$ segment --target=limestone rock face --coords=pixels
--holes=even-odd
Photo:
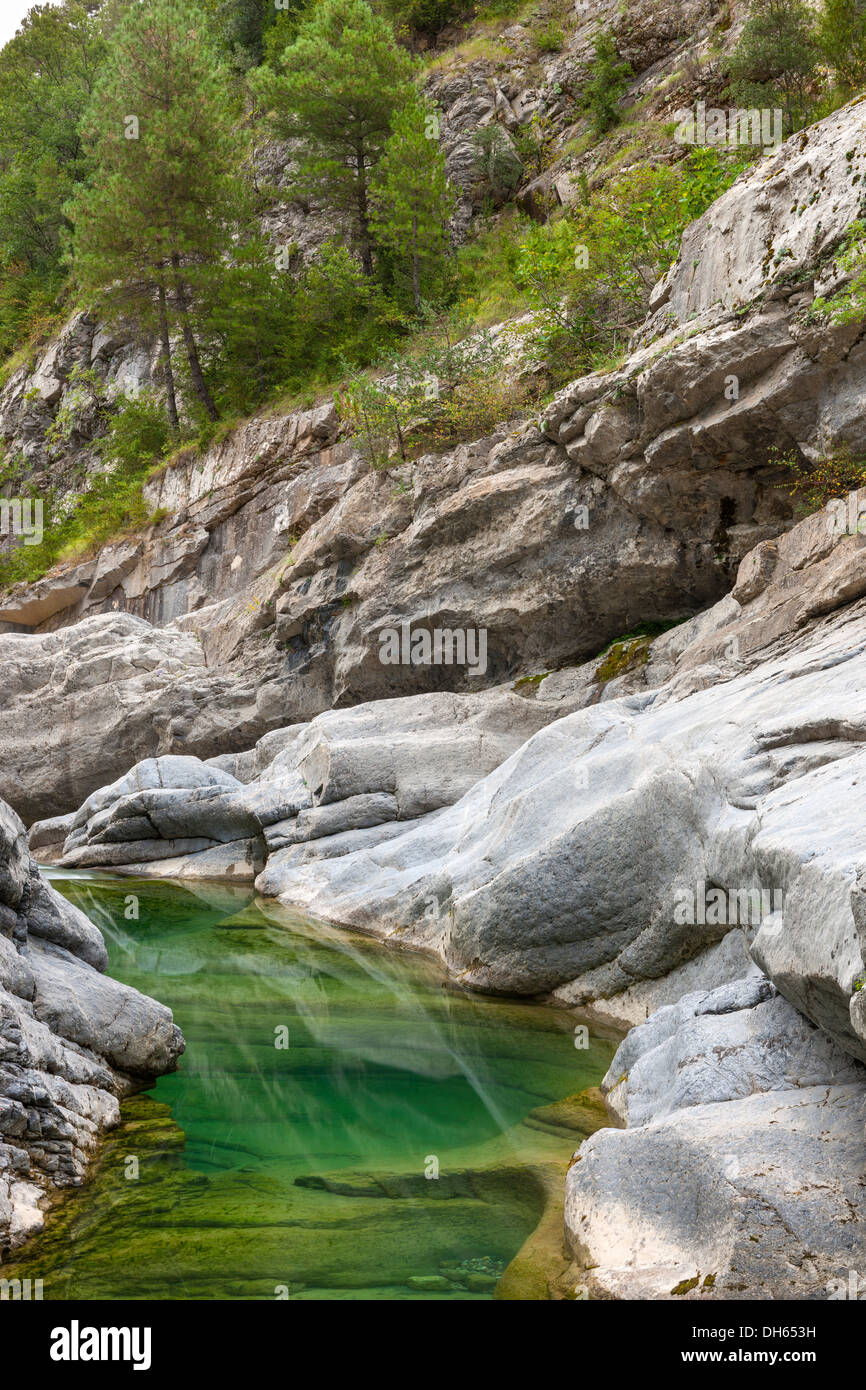
[[[76,810],[88,795],[126,772],[134,762],[163,753],[189,750],[206,757],[254,742],[264,728],[284,724],[279,688],[251,661],[240,681],[208,673],[200,644],[193,634],[158,628],[128,614],[90,616],[71,628],[35,636],[0,634],[0,661],[3,671],[3,700],[0,706],[0,790],[27,821],[50,818]]]
[[[198,638],[198,653],[184,659],[186,667],[205,665],[227,732],[239,706],[256,706],[253,684],[266,692],[243,741],[207,742],[206,721],[199,713],[200,672],[189,671],[166,699],[159,737],[144,747],[133,722],[128,738],[117,728],[111,743],[124,751],[125,763],[102,771],[102,784],[143,756],[174,752],[206,757],[243,750],[271,729],[308,720],[332,707],[434,691],[473,691],[589,656],[634,621],[679,618],[717,598],[729,585],[745,544],[728,554],[719,528],[720,502],[680,535],[671,529],[671,517],[637,509],[530,424],[501,429],[488,438],[389,473],[373,472],[348,445],[315,440],[315,420],[304,424],[307,456],[291,444],[291,431],[302,427],[291,420],[253,424],[206,456],[202,472],[179,463],[154,484],[148,502],[172,515],[133,545],[111,547],[92,560],[8,592],[0,603],[0,617],[12,630],[0,640],[15,657],[8,690],[13,707],[28,690],[47,685],[43,655],[61,650],[60,629],[77,649],[92,644],[96,633],[114,634],[121,658],[127,631],[107,624],[127,613],[184,634],[161,639],[185,654]],[[411,634],[484,633],[484,661],[382,662],[383,639],[406,625]],[[21,814],[41,819],[73,809],[98,781],[35,808],[22,799]],[[789,501],[767,502],[750,536],[772,539],[785,524]],[[77,761],[80,734],[66,723],[64,737]],[[187,715],[173,729],[174,706],[187,706]],[[743,517],[754,515],[755,488]],[[334,431],[334,421],[325,416],[320,429]]]
[[[25,827],[9,807],[0,801],[0,1259],[43,1225],[42,1202],[52,1188],[81,1184],[102,1132],[119,1122],[119,1099],[174,1068],[185,1044],[168,1008],[104,976],[106,953],[100,932],[86,917],[51,888],[28,853]]]
[[[833,250],[849,226],[861,215],[861,185],[866,166],[863,137],[866,132],[866,113],[858,99],[807,129],[796,133],[739,180],[685,231],[677,261],[654,292],[652,308],[666,306],[679,325],[720,303],[726,310],[747,303],[760,294],[789,286],[827,252]]]
[[[111,544],[91,558],[56,570],[36,583],[13,585],[0,602],[0,623],[12,631],[42,630],[68,625],[91,613],[128,611],[160,626],[210,606],[215,593],[239,629],[259,630],[263,616],[261,594],[246,592],[284,558],[294,530],[307,526],[335,502],[362,469],[361,461],[346,448],[334,449],[340,426],[332,404],[287,416],[251,420],[208,450],[203,462],[184,454],[144,486],[145,503],[158,520],[136,537]]]
[[[158,348],[132,326],[103,330],[89,314],[79,312],[30,360],[17,367],[0,390],[0,436],[24,462],[36,496],[53,488],[73,487],[73,475],[96,465],[98,455],[92,446],[101,424],[86,391],[75,385],[75,369],[93,371],[104,384],[109,396],[133,395],[143,387],[153,386],[157,373]],[[46,435],[61,408],[75,415],[74,431],[69,443],[69,457],[59,461],[49,451]]]
[[[319,716],[310,723],[266,734],[252,750],[233,759],[218,757],[206,763],[195,757],[168,755],[142,761],[115,782],[92,793],[74,815],[35,823],[30,836],[33,846],[55,845],[61,824],[66,834],[61,851],[51,857],[65,867],[104,867],[147,875],[251,880],[264,869],[266,855],[322,841],[328,854],[336,843],[341,853],[367,830],[388,834],[397,821],[404,824],[451,804],[519,747],[533,732],[564,712],[563,701],[528,700],[509,688],[501,688],[471,696],[441,694],[377,702]],[[262,770],[242,783],[223,764],[227,761],[247,772]]]
[[[626,9],[616,0],[582,0],[571,8],[561,32],[561,46],[553,53],[538,49],[537,16],[526,16],[506,26],[488,54],[442,54],[442,61],[430,64],[425,81],[427,99],[438,108],[441,120],[439,138],[445,154],[449,178],[459,198],[452,229],[456,240],[461,239],[487,201],[501,201],[511,184],[519,205],[532,216],[542,218],[550,207],[575,201],[580,170],[592,171],[596,149],[583,158],[572,153],[575,124],[581,116],[581,98],[594,56],[593,39],[599,27],[614,33],[619,53],[630,61],[634,74],[627,99],[670,100],[670,79],[681,75],[684,43],[689,42],[701,56],[712,82],[713,56],[731,37],[714,0],[632,0]],[[498,131],[499,156],[506,168],[493,181],[485,177],[476,137],[492,128]],[[514,138],[515,134],[545,132],[546,156],[541,174],[529,155],[523,169]]]
[[[198,459],[180,457],[148,484],[146,502],[161,519],[143,535],[9,591],[0,600],[0,646],[7,696],[0,717],[0,790],[28,821],[63,815],[142,758],[177,753],[206,758],[246,753],[267,732],[307,722],[328,709],[416,694],[475,691],[586,660],[635,623],[680,620],[727,594],[745,557],[734,598],[748,604],[765,588],[793,520],[789,473],[774,453],[815,459],[829,439],[866,454],[863,396],[866,353],[857,324],[833,324],[811,312],[815,297],[846,283],[837,248],[857,214],[863,106],[853,102],[763,160],[686,232],[679,260],[654,294],[653,311],[623,366],[572,382],[546,409],[542,421],[506,421],[489,436],[390,470],[372,470],[346,436],[334,406],[249,421]],[[382,640],[403,629],[433,638],[436,632],[485,633],[485,662],[382,661]],[[507,128],[517,92],[470,94],[443,73],[436,88],[452,125],[470,132],[493,117]],[[94,326],[80,321],[38,368],[49,396]],[[814,613],[840,601],[837,575],[826,571],[827,592],[810,595]],[[54,735],[38,712],[51,704],[59,711]],[[12,392],[21,409],[34,405],[20,381]],[[858,592],[859,574],[849,573],[848,595]]]
[[[568,681],[564,671],[539,683],[536,700],[561,696],[583,706],[543,728],[454,804],[374,848],[302,862],[290,848],[270,860],[258,886],[314,913],[437,950],[456,976],[477,988],[528,993],[559,989],[571,1003],[628,1010],[660,1002],[657,983],[707,953],[734,973],[742,971],[745,946],[791,1002],[853,1056],[866,1057],[861,1011],[851,1008],[865,967],[858,882],[866,866],[859,810],[863,752],[866,619],[858,580],[866,541],[839,533],[832,509],[803,522],[781,541],[766,587],[744,586],[751,600],[729,600],[650,645],[643,665],[606,683],[582,668]],[[721,941],[739,930],[741,946],[720,957]],[[837,608],[827,612],[830,592],[840,595]]]
[[[472,692],[587,655],[626,628],[637,611],[647,618],[677,617],[717,597],[727,583],[711,525],[694,545],[672,542],[665,524],[641,518],[591,475],[575,469],[561,449],[529,426],[416,464],[413,488],[367,468],[351,450],[320,451],[286,481],[277,481],[280,469],[289,470],[282,444],[250,436],[208,463],[202,478],[179,465],[160,481],[151,501],[180,509],[159,534],[7,594],[0,615],[17,630],[0,633],[5,698],[0,716],[0,788],[28,822],[65,814],[142,758],[174,753],[208,758],[247,751],[264,733],[308,720],[332,707],[426,692]],[[437,632],[484,633],[484,661],[382,662],[383,635],[404,629],[433,638]]]
[[[398,482],[412,485],[410,494],[380,474],[363,476],[333,511],[310,528],[293,551],[276,599],[275,636],[297,654],[299,675],[323,666],[331,671],[332,705],[440,689],[470,690],[588,656],[629,626],[630,614],[640,611],[648,620],[689,613],[725,591],[724,561],[717,561],[712,522],[686,544],[671,540],[667,520],[633,508],[587,470],[575,467],[562,448],[528,425],[455,450],[450,456],[420,459]],[[485,633],[486,655],[483,671],[446,663],[382,665],[383,638],[405,624],[411,633],[456,630]],[[785,507],[759,537],[776,535]]]
[[[683,998],[678,1005],[660,1010],[630,1033],[616,1055],[604,1084],[610,1106],[629,1124],[626,1129],[603,1129],[584,1142],[567,1174],[566,1229],[591,1295],[610,1298],[825,1299],[848,1283],[848,1270],[860,1270],[866,1250],[866,1229],[861,1217],[863,1126],[866,1115],[866,1070],[819,1034],[756,973],[734,985]]]
[[[730,511],[725,478],[716,478],[700,505],[693,471],[664,486],[670,508],[652,503],[648,483],[622,489],[570,460],[564,447],[527,425],[412,465],[413,478],[371,472],[352,450],[321,452],[284,482],[250,456],[252,437],[213,463],[214,475],[230,478],[211,495],[179,467],[161,481],[153,504],[173,499],[179,509],[155,536],[7,594],[0,615],[17,629],[0,634],[5,698],[0,716],[0,790],[28,821],[65,814],[142,758],[174,753],[209,758],[247,751],[264,733],[310,720],[330,708],[413,694],[479,690],[586,658],[640,619],[662,621],[682,617],[719,597],[734,579],[734,565],[754,541],[773,540],[786,525],[791,503],[763,467],[730,485],[743,502],[742,525],[728,547],[720,527]],[[383,662],[383,640],[403,630],[429,638],[456,631],[484,644],[484,661]],[[685,531],[670,528],[680,499]]]

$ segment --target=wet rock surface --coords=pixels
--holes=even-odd
[[[185,1044],[168,1008],[104,975],[107,959],[102,936],[85,914],[57,894],[43,878],[28,852],[25,828],[14,812],[0,801],[0,1261],[43,1225],[45,1200],[54,1189],[81,1184],[104,1132],[119,1123],[120,1099],[147,1085],[155,1076],[174,1069]]]

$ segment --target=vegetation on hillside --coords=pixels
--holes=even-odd
[[[148,0],[62,0],[56,7],[35,6],[0,55],[0,353],[4,380],[75,307],[90,307],[104,320],[130,320],[161,345],[160,396],[125,405],[105,396],[96,408],[105,476],[82,479],[83,497],[43,553],[35,546],[0,563],[0,583],[93,539],[110,523],[141,524],[141,481],[166,452],[192,440],[202,447],[230,422],[263,407],[310,401],[322,390],[337,391],[375,463],[443,447],[513,416],[571,376],[617,360],[646,311],[650,288],[675,258],[680,235],[760,151],[674,147],[665,121],[628,94],[634,77],[614,24],[597,29],[579,78],[561,92],[575,132],[568,143],[540,116],[508,133],[495,121],[475,133],[475,162],[487,202],[463,246],[454,246],[454,201],[439,135],[439,114],[422,93],[442,54],[428,49],[443,31],[466,35],[466,51],[519,12],[532,31],[536,57],[560,54],[576,21],[569,8],[551,2],[540,15],[515,0],[284,0]],[[866,80],[866,0],[755,0],[735,50],[720,64],[727,98],[744,106],[781,106],[787,133],[844,100]],[[288,197],[322,211],[334,233],[312,256],[264,237],[261,218]],[[574,198],[521,211],[514,195],[565,153],[599,153],[574,183]],[[270,187],[259,171],[257,148],[271,139],[286,141],[293,168],[288,190]],[[862,236],[846,247],[850,286],[825,312],[860,314]],[[21,458],[0,462],[0,479],[22,479]],[[495,340],[485,330],[517,317],[521,328]],[[63,447],[61,411],[52,444]]]
[[[795,500],[798,515],[802,517],[824,508],[831,499],[845,499],[849,493],[866,487],[866,460],[855,458],[847,446],[841,445],[817,461],[807,460],[795,452],[774,455],[774,461],[792,474],[790,493]]]
[[[37,544],[20,545],[0,557],[0,584],[37,579],[60,560],[91,553],[104,543],[125,533],[135,533],[159,518],[149,515],[143,496],[143,484],[170,448],[171,436],[164,406],[153,395],[143,394],[118,406],[108,400],[103,383],[89,370],[77,374],[66,410],[60,411],[48,436],[52,447],[60,450],[76,429],[76,414],[84,396],[105,417],[105,431],[98,444],[103,467],[86,480],[87,491],[78,507],[70,508],[53,493],[42,499],[45,513],[53,517]],[[32,490],[17,460],[0,462],[0,495],[29,496]]]

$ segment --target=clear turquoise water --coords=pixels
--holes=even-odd
[[[579,1137],[524,1123],[530,1112],[599,1083],[613,1046],[599,1039],[586,1051],[575,1050],[570,1016],[538,1005],[471,997],[448,986],[436,963],[284,912],[240,890],[80,876],[54,882],[101,926],[110,950],[110,974],[170,1005],[188,1043],[180,1070],[124,1105],[124,1125],[111,1136],[94,1179],[59,1212],[47,1235],[27,1248],[20,1270],[45,1279],[45,1297],[330,1298],[491,1297],[482,1274],[498,1274],[531,1232],[542,1210],[540,1172],[568,1158]],[[408,1281],[433,1275],[450,1283],[438,1291],[411,1288]],[[124,916],[129,894],[139,898],[138,921]]]

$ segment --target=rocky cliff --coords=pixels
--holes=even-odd
[[[144,535],[5,594],[0,613],[8,627],[0,645],[11,678],[0,729],[8,770],[0,786],[29,820],[74,809],[86,794],[145,755],[240,751],[269,730],[347,704],[438,689],[471,690],[586,659],[635,623],[682,619],[728,591],[745,553],[792,525],[789,475],[779,464],[779,453],[815,460],[829,444],[863,449],[861,326],[814,313],[813,303],[851,279],[836,253],[858,215],[863,107],[855,102],[765,158],[687,231],[679,260],[654,294],[652,315],[621,369],[582,378],[560,394],[538,422],[508,423],[488,438],[387,470],[372,469],[345,434],[334,408],[252,421],[199,459],[179,460],[148,486],[147,500],[161,520]],[[136,714],[99,751],[87,737],[88,703],[106,701],[103,631],[154,645],[147,684],[162,706],[153,720]],[[486,668],[380,662],[381,634],[406,622],[412,630],[485,630]],[[59,699],[48,736],[67,748],[51,784],[19,741]],[[176,658],[192,674],[183,682],[157,655],[166,623],[181,629]],[[146,620],[147,628],[92,623],[91,616],[123,613]],[[80,656],[57,664],[55,656],[71,640]],[[227,697],[232,705],[232,730],[217,712]],[[123,662],[118,680],[125,686],[132,673]]]
[[[46,1199],[57,1189],[81,1184],[104,1131],[119,1123],[121,1098],[148,1085],[157,1075],[174,1070],[184,1042],[167,1008],[104,975],[107,958],[102,936],[88,918],[51,888],[28,853],[25,827],[8,806],[0,802],[0,1260],[43,1224]]]
[[[253,880],[262,895],[439,955],[453,977],[473,989],[545,996],[631,1028],[604,1083],[614,1125],[584,1143],[567,1177],[566,1230],[582,1275],[597,1297],[818,1297],[864,1258],[862,1175],[866,1045],[863,800],[866,574],[861,493],[797,522],[780,453],[818,462],[831,446],[864,452],[862,321],[821,309],[853,276],[841,248],[861,213],[864,107],[855,101],[766,157],[690,228],[623,365],[573,381],[536,419],[506,422],[489,437],[391,469],[371,469],[330,407],[249,422],[201,458],[176,461],[148,486],[158,521],[142,536],[3,596],[0,650],[7,692],[0,718],[0,790],[32,826],[31,847],[45,861],[171,876]],[[485,667],[380,660],[383,632],[483,629]],[[624,630],[682,620],[659,636],[637,633],[605,650]]]
[[[68,867],[99,866],[136,874],[255,881],[259,892],[317,916],[437,953],[455,979],[477,990],[553,996],[604,1021],[633,1027],[604,1080],[610,1106],[621,1125],[587,1140],[568,1176],[567,1222],[574,1249],[599,1297],[818,1297],[864,1255],[860,1204],[866,1049],[862,820],[866,541],[842,523],[866,505],[861,493],[814,516],[746,555],[731,596],[660,637],[623,643],[617,657],[473,695],[430,694],[361,704],[268,734],[245,754],[148,759],[86,800],[78,812],[33,827],[35,849]]]

